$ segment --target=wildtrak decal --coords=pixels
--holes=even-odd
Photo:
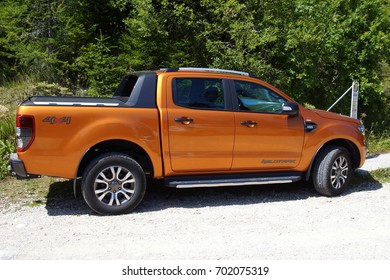
[[[46,122],[52,124],[64,124],[69,125],[71,121],[71,117],[69,116],[60,117],[58,118],[54,116],[48,116],[43,119],[42,122]]]
[[[261,163],[264,164],[277,164],[284,163],[289,164],[287,163],[293,164],[297,161],[295,160],[290,160],[284,159],[286,160],[262,160]]]

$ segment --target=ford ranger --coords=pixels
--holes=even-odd
[[[83,197],[90,208],[99,214],[118,214],[129,213],[141,203],[146,189],[147,178],[162,179],[167,187],[181,188],[254,185],[287,183],[310,179],[318,193],[327,196],[339,195],[347,186],[354,170],[364,164],[366,151],[364,129],[359,120],[319,110],[307,109],[273,86],[248,73],[229,70],[197,68],[169,68],[155,71],[136,72],[124,78],[112,98],[62,97],[34,96],[20,104],[17,111],[16,122],[17,152],[10,156],[10,170],[20,178],[32,178],[42,175],[76,179],[82,177],[81,188]]]

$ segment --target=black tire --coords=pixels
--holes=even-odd
[[[82,193],[85,201],[92,210],[103,215],[116,215],[129,213],[137,207],[141,202],[144,196],[146,189],[146,179],[142,167],[133,159],[124,154],[116,153],[108,153],[100,156],[93,160],[87,167],[84,173],[82,184]]]
[[[341,194],[345,189],[348,185],[352,176],[352,169],[351,158],[349,152],[345,148],[336,146],[329,146],[320,151],[316,159],[313,170],[313,183],[316,191],[323,195],[328,196],[335,196]]]

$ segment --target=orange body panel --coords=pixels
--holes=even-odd
[[[357,129],[360,121],[330,113],[335,119],[324,119],[304,107],[299,107],[300,115],[293,117],[285,115],[262,114],[239,112],[198,110],[183,108],[174,104],[172,97],[172,77],[199,77],[228,78],[253,82],[269,87],[289,101],[295,101],[274,87],[260,80],[246,77],[223,74],[191,72],[175,73],[162,73],[159,77],[159,82],[161,86],[158,91],[162,134],[163,157],[165,176],[216,173],[236,173],[280,171],[307,171],[314,157],[320,148],[328,142],[337,139],[343,139],[351,141],[359,149],[361,161],[360,166],[365,162],[365,148],[364,137]],[[318,122],[318,129],[310,133],[304,133],[304,122],[311,119]],[[194,119],[194,123],[186,125],[176,123],[174,119],[180,117],[186,117]],[[257,121],[259,125],[253,128],[244,127],[239,123],[245,120]],[[231,151],[231,134],[234,130],[234,145]],[[211,124],[210,120],[215,123]]]
[[[78,165],[86,152],[96,144],[109,140],[126,140],[142,147],[150,157],[154,167],[156,176],[162,176],[158,114],[157,109],[115,108],[104,107],[42,106],[20,106],[18,112],[19,114],[34,115],[35,119],[36,137],[30,148],[24,152],[18,153],[19,157],[25,164],[28,173],[68,178],[75,178]],[[42,121],[48,116],[54,116],[59,117],[71,117],[70,123],[52,124]]]
[[[366,156],[366,144],[364,135],[355,128],[360,125],[360,121],[344,116],[317,110],[310,110],[302,107],[300,110],[301,114],[305,120],[314,121],[318,124],[318,129],[311,134],[308,135],[305,139],[301,163],[298,168],[301,170],[305,170],[321,147],[330,141],[340,139],[347,140],[355,145],[359,152],[360,157],[360,161],[356,168],[361,167],[364,163]]]
[[[360,155],[360,167],[365,161],[365,147],[364,136],[358,131],[359,121],[329,113],[309,110],[299,106],[299,115],[291,116],[280,114],[268,114],[228,110],[200,110],[176,105],[172,97],[172,79],[176,77],[211,77],[217,79],[226,79],[247,81],[268,87],[288,101],[294,102],[291,98],[270,85],[258,79],[225,73],[183,72],[166,72],[158,71],[156,102],[157,108],[104,107],[92,106],[19,106],[18,114],[33,115],[35,119],[35,139],[30,148],[17,154],[24,163],[28,173],[68,178],[75,178],[79,164],[85,154],[96,144],[110,140],[123,140],[136,144],[148,154],[152,163],[155,179],[176,175],[240,172],[285,171],[297,171],[306,172],[319,149],[331,140],[342,139],[355,145]],[[53,124],[43,121],[47,116],[64,117],[71,117],[70,123]],[[315,122],[319,127],[311,132],[305,132],[304,124],[308,121]],[[178,122],[176,118],[186,118],[194,120],[190,123]],[[256,127],[242,125],[243,121],[256,122]]]

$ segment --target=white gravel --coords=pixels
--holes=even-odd
[[[343,196],[332,198],[319,196],[310,185],[301,183],[290,185],[181,190],[156,187],[149,189],[143,202],[136,212],[128,215],[103,217],[92,214],[81,198],[73,199],[49,199],[46,205],[35,207],[25,207],[21,209],[0,213],[0,259],[193,259],[282,259],[286,260],[303,259],[330,259],[334,260],[345,259],[351,260],[360,259],[390,259],[390,185],[374,182],[354,185]],[[382,161],[381,167],[390,166],[390,155],[368,159],[367,166]]]
[[[390,166],[390,153],[386,153],[388,154],[382,154],[369,156],[366,161],[364,165],[361,169],[362,170],[370,171],[382,168],[389,168]]]

